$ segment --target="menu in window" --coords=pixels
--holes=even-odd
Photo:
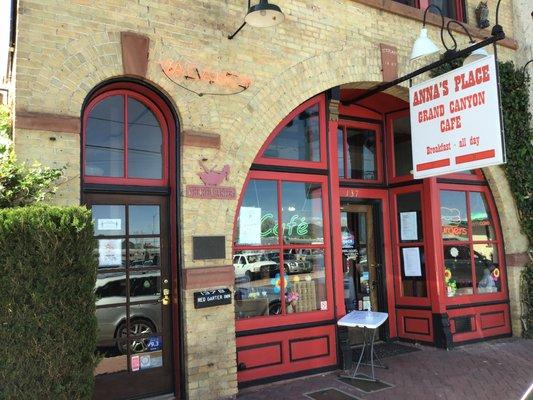
[[[402,251],[404,271],[404,277],[421,277],[422,275],[421,263],[420,254],[420,249],[417,247],[410,248],[403,248]]]
[[[99,267],[122,266],[122,239],[101,239],[98,241],[99,247]]]
[[[239,222],[239,244],[261,244],[261,208],[251,207],[241,207],[240,211]]]
[[[418,240],[417,221],[417,214],[416,210],[411,212],[400,212],[400,236],[402,241]]]

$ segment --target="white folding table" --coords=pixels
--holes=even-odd
[[[363,345],[357,364],[354,369],[353,374],[349,375],[342,375],[341,377],[353,379],[376,381],[374,371],[374,357],[378,360],[379,364],[377,367],[386,368],[381,362],[374,349],[375,334],[377,330],[388,318],[388,313],[368,311],[352,311],[340,319],[337,323],[340,326],[345,326],[349,328],[363,328]],[[362,377],[356,377],[357,373],[361,365],[370,365],[372,373],[371,377],[361,374]],[[363,356],[368,345],[370,348],[370,364],[362,363]]]

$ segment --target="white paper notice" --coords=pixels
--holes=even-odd
[[[261,244],[261,208],[251,207],[241,207],[240,211],[239,222],[239,244]]]
[[[99,267],[114,266],[122,266],[122,239],[99,239]]]
[[[116,230],[121,230],[121,219],[98,219],[97,222],[97,228],[99,231]]]
[[[418,247],[411,248],[403,248],[402,251],[404,267],[404,273],[405,277],[418,277],[422,276],[421,264],[420,257],[420,252]]]
[[[417,223],[417,212],[400,212],[401,241],[414,240],[418,240]]]

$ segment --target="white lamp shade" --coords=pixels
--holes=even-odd
[[[274,4],[269,4],[267,0],[260,0],[259,4],[252,6],[245,17],[245,22],[251,26],[261,28],[274,26],[284,21],[284,14],[278,6]]]
[[[439,51],[439,49],[429,38],[427,34],[427,28],[422,28],[419,36],[416,40],[413,46],[411,57],[411,61],[427,55],[433,54]]]
[[[489,55],[487,52],[484,48],[480,48],[475,50],[464,60],[463,65],[477,61]]]

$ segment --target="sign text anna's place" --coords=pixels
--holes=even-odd
[[[410,112],[412,139],[413,171],[414,178],[421,178],[472,169],[505,162],[505,155],[502,138],[495,60],[493,55],[477,61],[410,88]]]

